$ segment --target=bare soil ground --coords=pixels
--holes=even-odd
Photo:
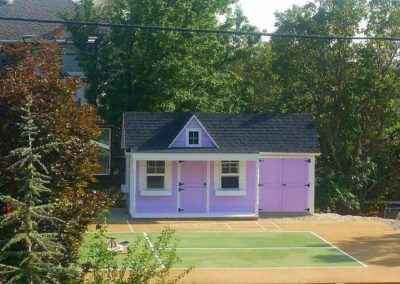
[[[373,217],[341,216],[334,214],[317,214],[313,216],[280,218],[264,218],[256,220],[132,220],[123,212],[114,211],[109,221],[108,231],[113,232],[154,232],[159,231],[166,226],[172,227],[179,231],[312,231],[318,234],[339,248],[366,264],[368,267],[352,268],[294,268],[230,269],[194,269],[185,280],[186,283],[318,283],[400,283],[400,221],[389,220]]]

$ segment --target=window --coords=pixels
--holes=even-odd
[[[232,189],[239,190],[239,161],[222,161],[221,164],[221,189],[227,189],[231,190]]]
[[[147,161],[146,171],[147,177],[146,176],[147,182],[147,189],[157,189],[155,190],[164,189],[165,187],[165,161]]]
[[[98,175],[108,175],[110,174],[111,154],[111,129],[109,128],[101,128],[101,133],[99,137],[96,141],[91,141],[96,145],[97,145],[99,150],[98,157],[98,161],[101,167],[100,171],[99,171]]]
[[[189,129],[187,133],[187,146],[199,146],[200,144],[200,131],[198,130]]]

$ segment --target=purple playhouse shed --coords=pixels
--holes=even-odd
[[[314,188],[315,158],[319,153],[319,145],[311,114],[228,114],[206,113],[156,113],[130,112],[124,114],[123,121],[122,146],[125,150],[126,164],[126,179],[121,189],[128,194],[128,207],[131,216],[137,218],[257,217],[261,213],[279,213],[312,214],[314,210]]]

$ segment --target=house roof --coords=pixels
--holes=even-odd
[[[262,152],[297,153],[319,153],[319,144],[317,134],[311,114],[268,114],[264,113],[254,114],[195,113],[161,113],[139,112],[129,112],[124,114],[123,123],[124,127],[123,139],[122,143],[126,149],[130,148],[134,152],[163,153],[257,153]],[[218,148],[167,148],[186,123],[194,115],[198,118],[219,146]]]
[[[72,0],[2,0],[0,3],[0,17],[20,17],[24,18],[47,19],[53,20],[60,19],[59,14],[68,11],[72,11],[74,4]],[[52,33],[57,29],[62,27],[57,24],[31,23],[10,21],[9,21],[0,21],[0,40],[7,40],[12,41],[17,40],[21,40],[23,36],[30,35],[41,38],[50,39],[54,38]]]

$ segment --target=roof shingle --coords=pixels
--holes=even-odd
[[[311,114],[235,114],[213,113],[160,113],[138,112],[129,112],[124,114],[124,127],[125,147],[130,148],[134,152],[169,152],[173,153],[190,152],[201,153],[205,152],[226,153],[248,153],[271,152],[294,153],[319,153],[318,137]],[[193,114],[199,119],[219,146],[219,148],[168,148],[170,143]]]
[[[14,1],[3,2],[0,6],[0,17],[15,17],[30,18],[50,20],[60,20],[59,14],[68,11],[72,11],[74,4],[72,0],[12,0]],[[7,40],[12,41],[17,40],[21,40],[23,36],[31,35],[40,38],[49,39],[53,38],[52,32],[61,27],[57,24],[32,23],[9,21],[0,21],[0,40]]]

